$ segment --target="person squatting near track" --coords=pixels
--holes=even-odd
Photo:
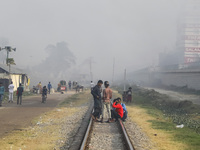
[[[111,121],[114,121],[114,118],[116,122],[119,118],[122,119],[124,115],[124,113],[123,108],[121,104],[121,98],[118,98],[114,100],[112,107],[114,108],[112,112],[113,112],[113,120]]]
[[[92,117],[94,121],[97,121],[97,118],[99,118],[101,114],[102,109],[101,96],[101,90],[102,92],[101,87],[103,83],[103,81],[101,80],[99,80],[96,86],[91,90],[91,94],[93,95],[94,101],[94,111],[92,115]]]
[[[116,102],[118,99],[118,104],[122,104],[121,105],[123,109],[123,117],[121,118],[123,122],[124,121],[125,122],[127,118],[128,112],[126,108],[126,105],[123,103],[121,103],[121,98],[117,97],[119,98],[114,99],[113,102]],[[115,118],[114,119],[113,111],[117,110],[115,109],[117,108],[113,108],[111,111],[111,115],[112,119],[111,122],[113,122]]]
[[[103,120],[105,117],[105,113],[107,110],[108,114],[108,122],[111,122],[111,106],[110,108],[112,96],[112,91],[109,87],[109,82],[107,81],[104,82],[105,89],[103,91],[103,96],[102,111],[102,117],[101,121],[103,124]]]
[[[126,110],[126,105],[123,103],[121,103],[121,99],[120,102],[122,106],[123,110],[123,116],[122,121],[126,121],[126,120],[128,113],[127,108]]]

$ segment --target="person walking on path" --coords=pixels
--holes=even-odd
[[[21,84],[21,82],[19,86],[17,89],[17,105],[20,104],[21,106],[22,102],[22,98],[23,88]]]
[[[45,103],[46,102],[47,94],[47,90],[46,86],[44,86],[42,92],[42,103]]]
[[[71,90],[72,82],[70,81],[68,82],[69,90]]]
[[[103,124],[103,120],[105,117],[105,113],[107,110],[108,114],[108,122],[112,121],[111,120],[111,113],[110,104],[112,97],[112,91],[109,87],[109,82],[107,81],[104,82],[105,89],[103,91],[103,97],[102,112],[102,117],[101,121]]]
[[[52,87],[52,86],[50,82],[49,82],[48,87],[49,95]]]
[[[2,105],[2,103],[4,95],[5,89],[2,83],[0,81],[0,108]]]
[[[96,119],[100,117],[102,104],[101,103],[101,87],[103,83],[103,81],[101,80],[99,80],[96,86],[92,89],[91,94],[93,95],[94,101],[94,111],[92,115],[93,120],[96,121],[98,120]]]
[[[14,86],[12,80],[11,83],[8,87],[9,91],[9,102],[8,100],[9,104],[11,101],[13,104],[13,98]]]

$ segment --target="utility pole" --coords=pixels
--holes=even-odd
[[[8,67],[9,65],[9,75],[10,73],[10,69],[11,71],[10,66],[11,64],[15,64],[14,61],[14,59],[12,58],[9,59],[9,52],[13,51],[11,50],[16,51],[16,48],[12,48],[11,46],[5,46],[5,48],[0,48],[0,51],[5,49],[7,52],[7,56],[6,63]],[[11,63],[11,61],[12,61],[12,62]]]
[[[125,68],[124,75],[124,91],[126,91],[126,70]]]
[[[93,81],[92,66],[92,57],[90,57],[90,71],[91,81]]]
[[[115,59],[114,57],[113,64],[113,68],[112,81],[112,85],[114,83],[114,79],[115,67]]]
[[[9,53],[10,52],[13,50],[14,51],[16,51],[16,48],[12,48],[11,46],[5,46],[5,48],[0,48],[0,51],[5,49],[7,52],[7,56],[6,63],[8,66]]]

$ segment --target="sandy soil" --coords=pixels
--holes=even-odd
[[[74,94],[74,92],[68,92],[67,94],[63,94],[57,93],[48,95],[47,101],[45,104],[41,103],[41,95],[37,96],[28,97],[23,99],[22,105],[18,105],[16,104],[16,100],[14,100],[14,103],[3,103],[3,107],[0,108],[0,137],[2,137],[14,130],[20,130],[20,128],[23,128],[28,126],[31,125],[31,122],[33,119],[41,114],[51,110],[57,106],[59,102],[61,102],[65,98],[70,95]]]
[[[181,101],[187,100],[191,101],[195,104],[196,104],[200,105],[200,96],[196,95],[188,94],[181,93],[173,91],[166,90],[162,89],[154,88],[149,88],[149,87],[146,89],[153,89],[158,92],[162,94],[165,94],[169,96],[172,100],[176,100]]]

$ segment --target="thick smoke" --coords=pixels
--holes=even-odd
[[[29,72],[31,76],[32,82],[33,84],[37,84],[39,81],[43,81],[45,85],[48,81],[50,81],[55,85],[61,80],[63,79],[66,80],[70,78],[70,68],[76,64],[76,59],[74,55],[70,50],[66,42],[60,42],[55,45],[48,45],[45,50],[47,52],[48,56],[43,62],[38,65],[34,66],[31,70],[34,70],[34,72],[32,71]]]

